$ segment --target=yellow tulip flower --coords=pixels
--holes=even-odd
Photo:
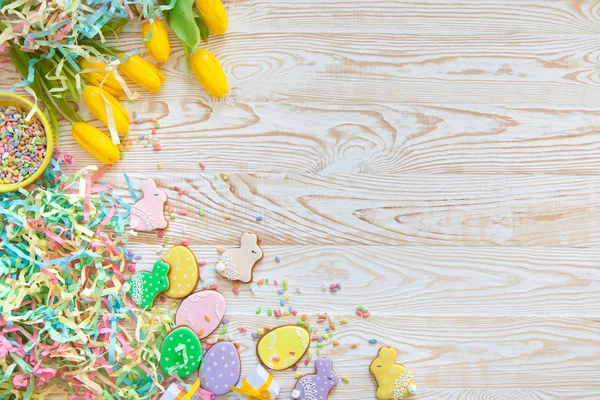
[[[209,94],[215,97],[222,97],[229,92],[228,84],[224,73],[219,62],[213,54],[206,50],[202,49],[198,49],[191,57],[190,61],[192,69],[197,79]]]
[[[120,154],[119,147],[113,143],[109,136],[105,134],[96,128],[84,122],[78,122],[72,125],[72,134],[75,141],[85,150],[101,162],[105,164],[112,164],[120,159]]]
[[[109,93],[95,86],[87,86],[83,92],[83,98],[84,102],[92,114],[101,121],[104,125],[108,127],[108,116],[104,99],[105,97],[111,108],[117,132],[122,133],[129,133],[129,117],[123,106]]]
[[[166,26],[162,20],[155,18],[153,22],[147,22],[142,25],[142,33],[144,38],[146,38],[150,32],[151,36],[149,40],[145,42],[145,46],[148,51],[150,56],[158,62],[162,63],[167,61],[170,55],[170,42]]]
[[[153,93],[159,92],[162,84],[167,78],[151,63],[138,55],[132,55],[124,62],[119,65],[121,72],[131,80]]]
[[[104,79],[107,73],[108,72],[87,72],[82,74],[83,79],[91,85],[98,86],[104,81],[101,88],[103,89],[112,95],[118,97],[123,94],[123,89],[111,71],[106,79]],[[101,62],[94,62],[81,57],[79,65],[82,70],[89,69],[107,69],[107,65]]]
[[[195,0],[196,5],[201,16],[211,32],[215,34],[222,34],[226,32],[228,24],[228,17],[224,6],[221,0]]]

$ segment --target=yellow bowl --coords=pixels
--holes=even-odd
[[[39,177],[40,177],[47,167],[52,157],[53,149],[53,134],[49,122],[39,108],[35,111],[35,116],[41,121],[45,131],[47,141],[45,158],[37,171],[25,180],[17,183],[9,184],[0,184],[0,192],[10,192],[29,185],[35,181]],[[12,93],[0,92],[0,106],[17,106],[23,109],[25,115],[27,113],[34,107],[34,104],[21,96]]]

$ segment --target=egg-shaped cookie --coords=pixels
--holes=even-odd
[[[198,292],[194,293],[183,300],[176,313],[175,321],[177,325],[184,325],[189,327],[202,339],[208,336],[215,331],[223,319],[225,311],[225,300],[223,296],[220,292],[213,290],[203,290]]]
[[[241,376],[241,369],[239,353],[233,343],[229,342],[218,342],[207,351],[204,356],[204,368],[200,370],[199,376],[201,383],[201,387],[217,395],[224,395],[231,391],[230,386],[236,386]]]
[[[197,370],[202,360],[202,349],[200,341],[194,332],[189,327],[178,327],[165,337],[160,350],[160,365],[164,372],[169,376],[177,373],[179,377],[184,378],[190,375]]]
[[[169,288],[163,293],[168,297],[177,299],[182,298],[190,294],[195,288],[198,282],[199,276],[199,268],[195,256],[187,246],[177,245],[167,251],[162,260],[170,265],[170,269],[168,274]]]
[[[268,368],[274,370],[283,370],[291,367],[297,363],[305,354],[310,344],[310,337],[307,330],[297,325],[283,325],[272,330],[262,337],[259,341],[256,349],[259,360]]]

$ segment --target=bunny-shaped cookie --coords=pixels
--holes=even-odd
[[[400,364],[395,364],[397,353],[396,349],[389,347],[382,347],[379,351],[377,358],[370,364],[370,372],[375,378],[378,384],[377,399],[382,400],[400,400],[417,393],[417,387],[412,374],[406,367]]]
[[[297,381],[294,389],[291,393],[291,398],[298,400],[322,400],[326,399],[329,393],[338,383],[338,377],[332,369],[333,360],[326,358],[318,358],[315,364],[316,370],[316,374],[308,375],[304,376]]]
[[[164,205],[167,200],[167,196],[165,192],[157,187],[154,179],[149,179],[141,182],[140,186],[144,197],[134,204],[131,209],[130,220],[130,224],[131,228],[137,231],[152,231],[156,229],[164,229],[169,225],[164,215]]]
[[[263,256],[263,252],[258,243],[258,237],[254,234],[247,232],[242,235],[240,240],[241,244],[240,248],[225,251],[221,256],[216,266],[216,271],[222,276],[233,281],[240,281],[244,283],[248,283],[252,281],[252,271],[255,265]]]

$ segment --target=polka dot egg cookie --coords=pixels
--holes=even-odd
[[[202,360],[202,349],[201,344],[195,333],[189,327],[176,327],[165,339],[161,347],[160,356],[160,363],[161,367],[166,374],[170,376],[176,373],[180,378],[184,378],[195,372],[198,368]]]
[[[191,295],[183,300],[176,314],[175,321],[177,325],[184,325],[189,327],[202,339],[208,336],[215,331],[223,319],[225,311],[225,300],[223,296],[220,292],[213,290],[202,290]]]
[[[274,370],[283,370],[293,366],[301,359],[308,349],[310,342],[310,337],[307,330],[296,325],[286,325],[275,328],[262,337],[257,344],[257,355],[262,364],[268,368]]]
[[[199,377],[201,380],[201,387],[217,395],[223,395],[230,392],[230,386],[236,386],[241,376],[241,368],[239,355],[233,343],[229,342],[218,342],[207,351],[204,357],[204,367],[200,372]]]
[[[194,255],[186,246],[178,245],[170,249],[163,258],[164,262],[168,263],[171,267],[168,274],[169,288],[163,293],[168,297],[177,299],[183,298],[192,293],[198,282],[199,274],[198,264]]]

